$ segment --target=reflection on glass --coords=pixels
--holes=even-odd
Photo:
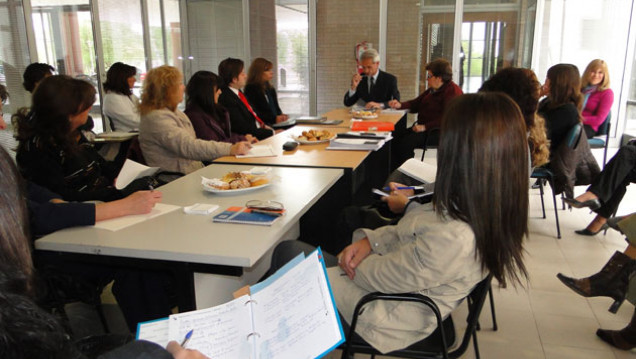
[[[421,39],[423,52],[420,60],[419,93],[423,92],[426,88],[427,83],[426,78],[427,73],[425,69],[426,64],[436,59],[441,58],[445,59],[452,63],[453,59],[453,50],[455,18],[455,0],[438,0],[436,1],[422,1],[420,10],[422,18]],[[455,79],[454,80],[461,86],[460,82]]]
[[[308,7],[307,0],[298,0],[291,6],[288,1],[277,0],[276,13],[277,44],[278,62],[277,76],[278,82],[277,87],[279,103],[283,112],[290,114],[309,114],[309,63],[308,50],[309,46],[308,27]]]

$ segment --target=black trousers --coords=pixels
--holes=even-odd
[[[597,133],[593,128],[588,125],[584,125],[584,127],[583,127],[587,137],[589,139],[590,139],[597,135],[595,134]]]
[[[607,163],[603,171],[594,180],[588,190],[596,195],[602,203],[601,207],[595,210],[597,214],[603,217],[608,218],[614,214],[626,192],[626,187],[631,183],[636,182],[636,141],[632,141],[619,149],[615,156]]]

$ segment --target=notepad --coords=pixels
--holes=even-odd
[[[275,358],[279,359],[320,358],[344,341],[344,335],[328,280],[322,254],[318,249],[303,259],[301,254],[267,280],[251,287],[249,295],[245,295],[224,304],[210,308],[172,315],[166,320],[138,324],[137,339],[150,340],[161,345],[171,340],[181,342],[187,333],[193,329],[188,348],[198,350],[211,359],[230,358]]]
[[[213,222],[228,223],[247,224],[270,226],[281,216],[278,214],[284,214],[284,210],[278,212],[274,215],[256,212],[246,207],[240,207],[230,207],[219,214],[213,217]]]
[[[252,147],[247,154],[243,155],[236,155],[236,158],[243,158],[264,157],[276,157],[277,155],[276,153],[270,145],[253,145]]]

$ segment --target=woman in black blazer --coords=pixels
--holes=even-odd
[[[247,84],[244,89],[245,95],[253,109],[257,114],[266,124],[271,125],[285,121],[290,117],[282,112],[278,103],[276,90],[270,83],[273,77],[273,63],[263,58],[256,58],[252,63],[248,71],[248,77]]]

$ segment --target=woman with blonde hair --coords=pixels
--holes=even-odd
[[[278,102],[276,90],[270,83],[273,77],[273,64],[268,59],[258,57],[253,61],[248,71],[248,75],[247,84],[244,89],[245,95],[253,109],[257,114],[265,123],[270,125],[285,121],[290,117],[282,113]]]
[[[612,106],[614,98],[613,91],[609,88],[610,84],[610,78],[607,63],[600,59],[595,59],[590,62],[586,68],[581,79],[581,91],[584,96],[582,115],[584,119],[583,123],[586,134],[590,139],[598,133],[600,127],[608,116]]]
[[[248,142],[238,142],[234,144],[197,139],[194,129],[189,119],[177,106],[183,100],[184,90],[183,77],[180,71],[174,67],[165,65],[150,70],[147,74],[143,85],[141,103],[139,107],[141,116],[139,141],[145,159],[148,165],[159,167],[165,170],[187,174],[203,167],[202,161],[209,161],[222,156],[248,153],[250,146]]]

